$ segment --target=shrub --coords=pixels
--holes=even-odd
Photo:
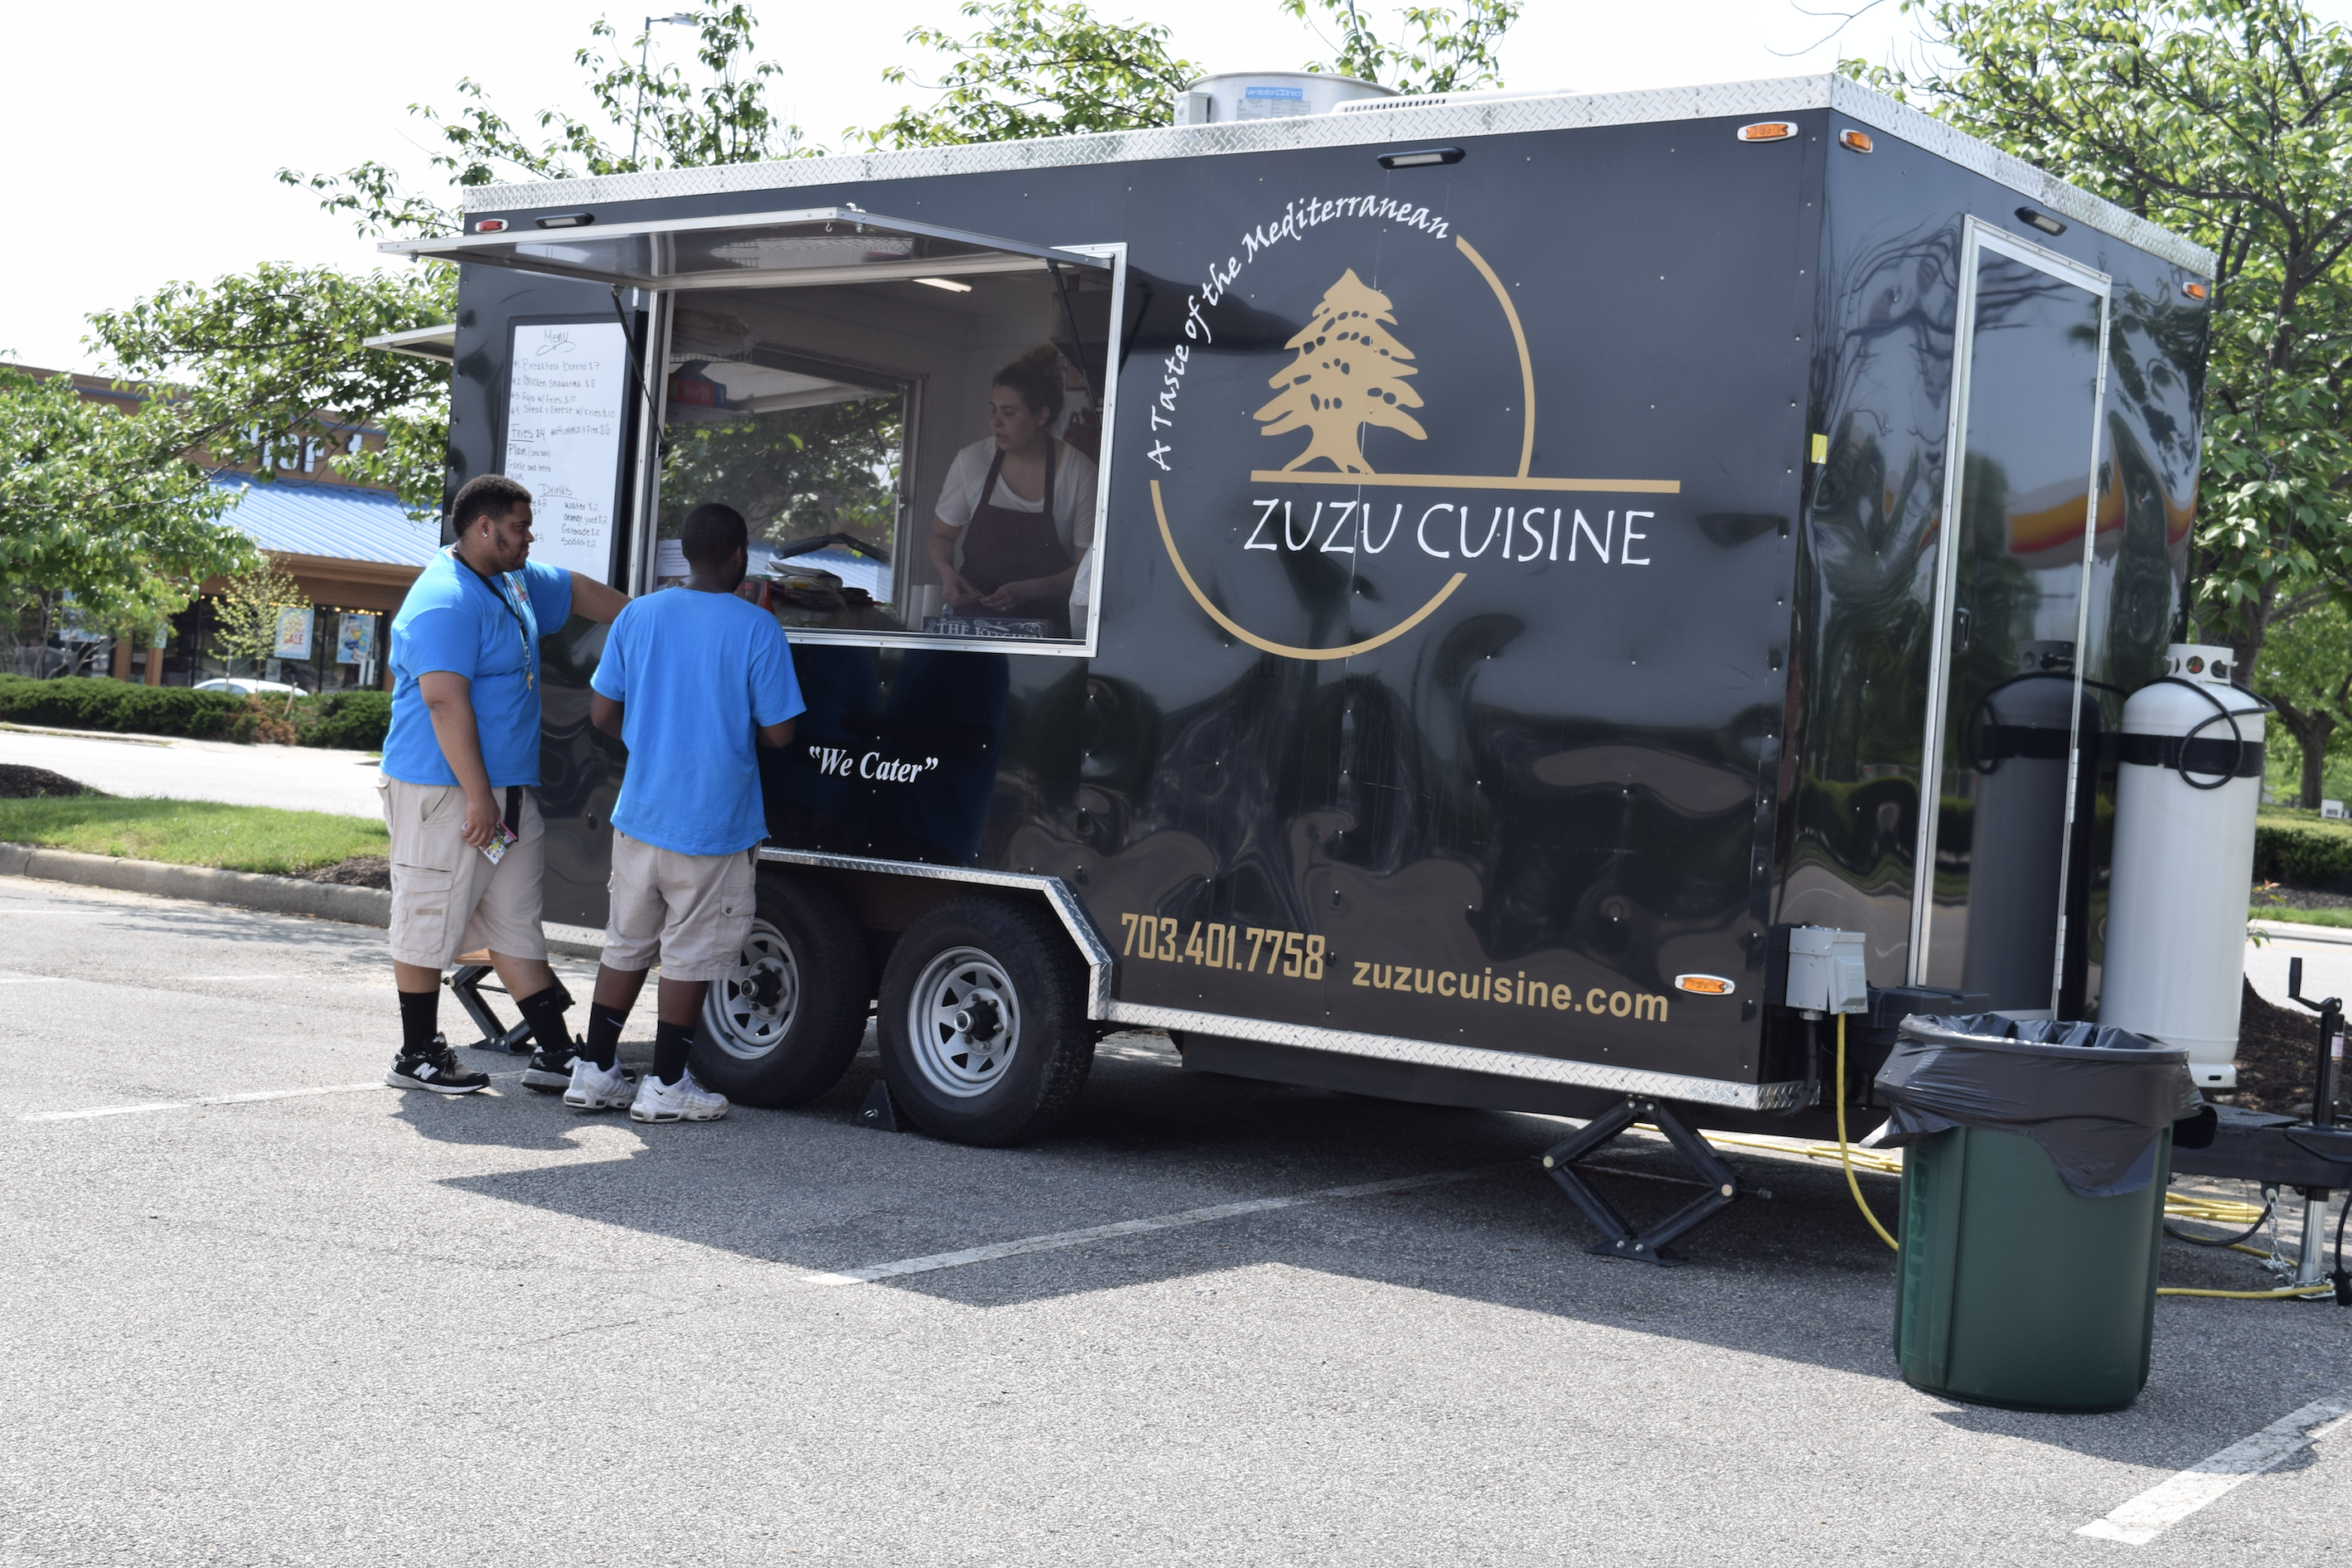
[[[76,729],[204,739],[224,736],[246,710],[246,699],[232,693],[197,691],[177,688],[152,688],[103,677],[37,679],[0,675],[0,721]]]
[[[2292,887],[2333,891],[2352,891],[2352,830],[2329,823],[2284,820],[2267,815],[2257,825],[2255,849],[2255,875],[2258,879],[2277,881]]]
[[[297,708],[310,708],[310,721],[303,726],[299,743],[315,747],[374,751],[382,749],[390,724],[392,700],[390,693],[372,690],[351,690],[328,693]]]

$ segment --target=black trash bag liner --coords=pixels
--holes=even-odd
[[[1913,1015],[1900,1024],[1895,1046],[1874,1079],[1877,1093],[1894,1108],[1885,1130],[1872,1140],[1874,1146],[1900,1148],[1958,1125],[2021,1134],[2040,1144],[2070,1190],[2086,1198],[2139,1192],[2153,1180],[2157,1135],[2180,1119],[2200,1117],[2206,1107],[2187,1065],[2187,1052],[2120,1029],[2077,1022],[2010,1019],[1995,1015],[1948,1017]]]

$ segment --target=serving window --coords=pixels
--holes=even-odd
[[[721,501],[742,513],[751,531],[755,587],[800,639],[970,646],[974,641],[1020,641],[1041,652],[1085,653],[1093,647],[1108,485],[1105,463],[1120,326],[1123,246],[1051,248],[838,208],[599,226],[590,212],[478,223],[471,235],[386,246],[407,254],[586,279],[649,291],[659,304],[644,393],[659,408],[653,462],[637,489],[638,591],[683,578],[680,528],[693,506]],[[1019,363],[1021,394],[1008,402],[1002,373]]]
[[[1016,641],[1080,650],[1091,642],[1104,487],[1100,468],[1116,323],[1114,270],[1100,266],[1040,268],[793,287],[677,290],[669,296],[653,584],[677,579],[687,568],[676,541],[692,507],[719,500],[741,511],[751,530],[754,578],[795,636]],[[997,405],[1011,402],[1044,417],[1008,424]]]

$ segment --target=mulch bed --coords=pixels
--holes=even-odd
[[[334,865],[308,873],[304,879],[320,883],[388,889],[391,885],[388,858],[381,856],[351,857]]]
[[[102,793],[52,771],[30,765],[0,763],[0,799],[23,799],[77,796],[103,796]]]
[[[2237,1047],[2238,1088],[2225,1097],[2228,1102],[2259,1110],[2289,1114],[2308,1113],[2317,1041],[2316,1016],[2295,1008],[2272,1005],[2246,982],[2242,990],[2239,1043]]]
[[[2263,906],[2266,904],[2306,910],[2352,909],[2352,895],[2270,883],[2257,885],[2252,895],[2252,918],[2263,918]]]

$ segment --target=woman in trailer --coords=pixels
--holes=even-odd
[[[1052,344],[1040,344],[1001,370],[992,380],[988,410],[992,437],[961,449],[950,470],[938,501],[929,549],[950,614],[965,616],[1043,620],[1052,638],[1072,637],[1073,590],[1093,542],[1097,473],[1094,463],[1052,434],[1064,405],[1063,358]]]

